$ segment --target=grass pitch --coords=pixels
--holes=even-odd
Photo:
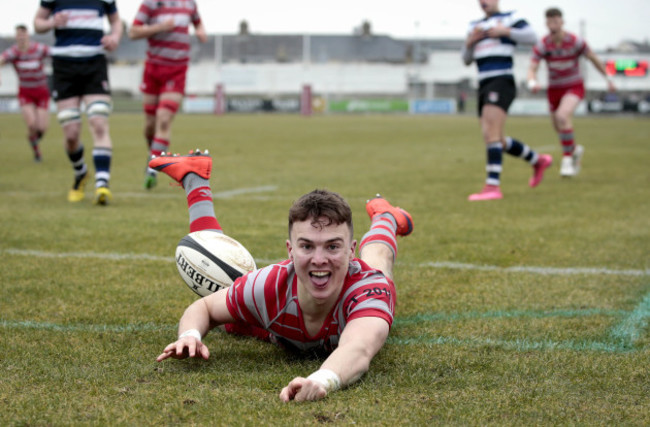
[[[176,324],[185,307],[196,298],[177,275],[172,256],[177,243],[189,230],[185,194],[162,175],[157,188],[149,192],[142,189],[146,157],[141,115],[114,114],[110,119],[114,150],[111,186],[115,199],[109,207],[92,206],[89,199],[73,206],[65,200],[73,175],[62,148],[62,133],[54,120],[43,142],[43,164],[33,164],[19,115],[0,115],[0,137],[3,165],[0,175],[0,371],[0,417],[3,425],[294,425],[332,423],[366,425],[528,425],[532,424],[647,425],[650,402],[650,174],[647,118],[595,117],[575,119],[576,138],[586,147],[583,171],[575,180],[558,177],[560,150],[548,118],[509,118],[507,133],[553,156],[556,162],[537,189],[527,188],[530,166],[506,155],[502,183],[505,200],[470,204],[465,198],[482,187],[485,155],[475,116],[440,117],[386,116],[292,116],[258,115],[226,116],[178,115],[173,127],[172,149],[180,153],[207,147],[214,158],[212,185],[217,215],[226,233],[244,243],[261,265],[285,258],[286,214],[293,199],[319,186],[340,192],[353,207],[357,240],[369,226],[364,201],[378,192],[413,213],[415,232],[400,241],[395,275],[398,297],[396,320],[388,342],[362,381],[319,402],[282,404],[277,394],[291,378],[317,370],[321,361],[292,358],[268,344],[212,332],[205,340],[212,353],[210,361],[168,361],[158,364],[154,359],[175,336]],[[90,137],[85,130],[86,158],[91,163]]]

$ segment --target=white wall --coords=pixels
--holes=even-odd
[[[190,65],[187,82],[187,94],[211,95],[218,82],[223,82],[227,95],[240,95],[249,94],[267,96],[287,94],[298,94],[303,83],[311,83],[314,93],[329,96],[342,96],[353,94],[407,96],[409,81],[415,79],[429,83],[433,82],[452,83],[468,78],[476,87],[476,65],[466,66],[462,63],[459,52],[449,51],[431,52],[429,63],[420,66],[412,65],[368,64],[312,64],[308,66],[301,64],[223,64],[218,69],[215,63],[194,63]],[[143,65],[112,65],[109,70],[109,76],[113,89],[138,94]],[[11,66],[5,66],[0,69],[0,96],[14,96],[17,90],[17,78]],[[619,90],[650,92],[650,75],[642,78],[614,78]],[[606,91],[606,82],[590,63],[585,64],[588,90]],[[530,57],[529,53],[518,53],[515,58],[515,75],[518,83],[525,81]],[[627,58],[650,61],[650,55],[618,54],[602,54],[601,60]],[[543,63],[538,74],[542,86],[546,84],[546,71]]]

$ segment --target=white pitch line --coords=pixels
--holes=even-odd
[[[612,275],[635,276],[645,276],[650,275],[650,270],[646,270],[628,269],[624,270],[612,269],[601,267],[569,267],[565,268],[547,267],[525,266],[502,267],[486,265],[479,265],[449,262],[429,262],[419,265],[437,268],[442,268],[462,270],[498,271],[519,273],[518,272],[539,274],[544,275]]]
[[[261,186],[257,187],[243,188],[217,192],[213,192],[212,195],[213,199],[225,199],[240,195],[269,192],[273,192],[277,190],[278,186]],[[175,198],[179,197],[179,194],[157,194],[149,192],[147,193],[127,192],[125,193],[117,193],[116,195],[123,198],[141,198],[145,197],[158,198]]]
[[[213,199],[224,199],[246,194],[265,193],[277,191],[278,187],[270,185],[268,186],[250,187],[212,193]],[[113,197],[120,198],[136,198],[140,199],[144,197],[154,199],[165,199],[178,198],[180,193],[171,194],[167,193],[137,192],[117,192]],[[63,193],[59,192],[30,192],[29,195],[39,197],[54,197]],[[10,192],[0,193],[9,197],[20,196],[25,196],[26,193]]]
[[[403,263],[398,264],[428,268],[463,270],[498,271],[509,273],[527,273],[545,275],[608,275],[631,276],[650,276],[650,269],[643,270],[631,269],[621,270],[605,268],[587,267],[563,268],[528,266],[502,267],[486,265],[479,265],[449,262],[428,262],[417,264]],[[75,252],[52,252],[9,248],[1,251],[10,255],[28,256],[46,258],[90,258],[119,261],[126,260],[140,260],[170,262],[174,261],[174,257],[166,257],[147,254],[117,253]],[[256,263],[261,266],[281,261],[282,260],[256,259]]]

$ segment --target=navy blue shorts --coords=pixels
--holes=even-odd
[[[510,78],[497,77],[488,79],[480,83],[479,87],[478,102],[478,112],[479,118],[482,114],[482,110],[485,105],[494,105],[499,107],[507,113],[509,108],[516,97],[516,88],[514,80]]]
[[[70,98],[97,94],[110,95],[110,89],[108,80],[107,63],[105,56],[99,55],[83,61],[71,60],[67,60],[55,57],[52,62],[53,70],[53,85],[52,96],[55,101],[64,100]]]

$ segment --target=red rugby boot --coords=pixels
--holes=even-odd
[[[173,155],[169,155],[163,152],[160,156],[153,156],[148,164],[150,168],[163,172],[182,185],[183,179],[188,173],[194,173],[205,179],[210,179],[212,164],[212,160],[207,151],[203,153],[198,150],[185,156]]]
[[[378,214],[387,213],[391,214],[394,218],[397,224],[396,234],[402,236],[408,236],[413,230],[413,221],[411,215],[405,210],[398,207],[394,207],[385,199],[378,194],[375,198],[367,201],[366,206],[366,210],[371,219]]]

